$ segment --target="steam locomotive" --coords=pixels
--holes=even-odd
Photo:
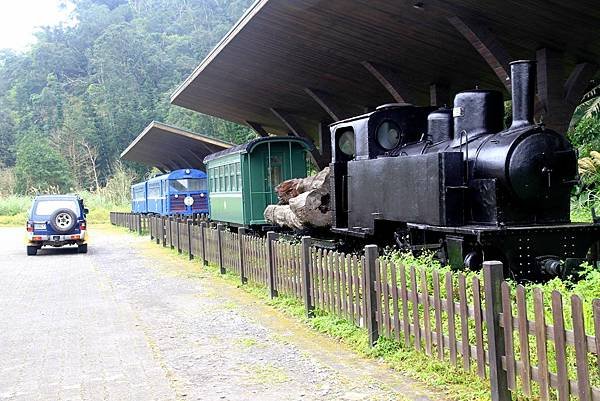
[[[346,236],[375,239],[393,238],[402,249],[411,251],[432,250],[445,262],[457,267],[480,268],[484,260],[503,260],[508,276],[536,280],[568,275],[589,257],[588,252],[600,238],[600,225],[570,223],[570,193],[577,180],[577,152],[563,135],[534,122],[535,62],[524,60],[511,63],[512,125],[504,130],[504,102],[501,92],[486,90],[470,90],[456,94],[452,108],[419,107],[407,104],[384,105],[370,113],[337,122],[331,126],[332,140],[331,184],[334,233]]]

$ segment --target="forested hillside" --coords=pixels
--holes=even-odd
[[[234,142],[241,142],[253,134],[246,128],[169,105],[169,96],[173,91],[236,21],[250,4],[250,0],[74,0],[74,20],[72,24],[43,28],[37,35],[37,42],[26,52],[0,50],[0,164],[5,186],[14,184],[15,190],[21,193],[43,191],[51,187],[63,190],[95,189],[110,176],[119,154],[136,135],[152,120],[163,121]]]

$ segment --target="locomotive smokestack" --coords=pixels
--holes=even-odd
[[[511,129],[516,129],[524,126],[533,124],[534,101],[536,76],[536,66],[535,61],[527,60],[518,60],[510,63],[511,69],[512,110],[512,122]]]

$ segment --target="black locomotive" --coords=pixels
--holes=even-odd
[[[504,130],[504,104],[501,92],[486,90],[472,90],[459,93],[455,96],[453,108],[418,107],[406,104],[385,105],[370,113],[332,124],[332,205],[334,214],[333,231],[339,234],[380,240],[394,236],[401,248],[414,251],[429,249],[437,252],[442,260],[458,267],[479,268],[484,260],[502,260],[507,268],[507,274],[522,279],[541,279],[568,274],[588,257],[589,250],[600,238],[600,225],[570,223],[570,193],[577,180],[577,152],[564,136],[533,122],[535,87],[535,63],[530,61],[511,62],[512,106],[512,125]]]

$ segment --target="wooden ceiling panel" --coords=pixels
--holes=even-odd
[[[316,132],[318,122],[329,119],[331,115],[305,90],[309,88],[332,95],[349,112],[394,101],[392,95],[364,66],[364,61],[382,65],[395,71],[418,104],[428,105],[430,84],[438,83],[448,87],[451,94],[476,86],[501,90],[507,95],[504,85],[479,53],[448,19],[454,17],[491,35],[511,59],[535,58],[536,50],[545,46],[555,47],[564,52],[565,74],[570,72],[577,62],[588,61],[600,64],[600,32],[597,28],[600,6],[595,0],[564,2],[541,0],[509,0],[500,2],[472,0],[425,0],[421,2],[402,0],[258,0],[226,37],[172,96],[172,103],[200,112],[240,123],[254,121],[273,134],[286,134],[289,130],[270,110],[286,110],[311,134]]]

